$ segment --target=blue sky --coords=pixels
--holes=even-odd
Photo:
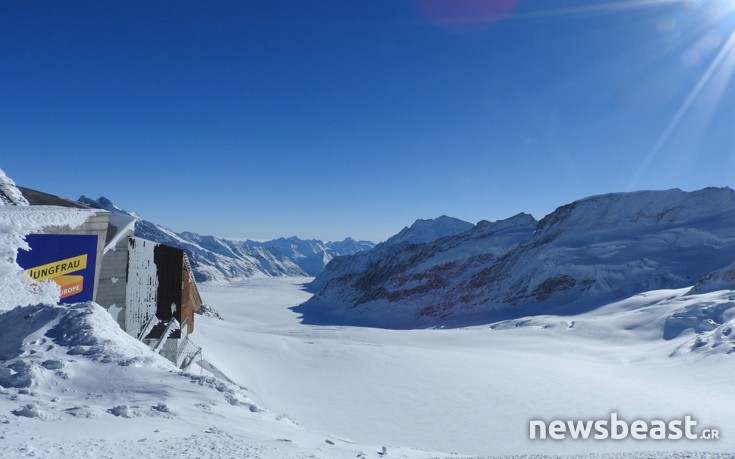
[[[382,240],[418,219],[446,214],[470,221],[503,219],[524,210],[539,218],[560,205],[590,195],[617,191],[735,185],[735,49],[735,0],[647,0],[603,1],[581,0],[159,1],[0,1],[0,167],[19,184],[68,197],[105,195],[121,206],[175,230],[242,238],[266,238],[295,235],[305,238]]]

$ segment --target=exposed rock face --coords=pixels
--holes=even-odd
[[[709,275],[697,288],[730,282],[735,278],[731,264],[735,258],[735,196],[730,188],[710,188],[693,192],[676,190],[618,193],[591,197],[562,206],[537,223],[530,216],[523,214],[495,223],[482,222],[465,232],[428,242],[381,245],[355,256],[335,258],[311,285],[319,292],[297,311],[305,313],[305,320],[365,323],[389,327],[401,327],[482,323],[500,316],[543,312],[574,313],[648,290],[686,287]]]

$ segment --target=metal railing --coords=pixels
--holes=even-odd
[[[187,337],[183,338],[178,350],[178,355],[176,365],[182,369],[187,370],[196,359],[197,357],[201,357],[202,351],[201,347],[195,344]]]
[[[186,319],[182,325],[176,319],[172,319],[167,326],[160,338],[149,343],[154,352],[158,353],[173,363],[177,367],[185,370],[188,369],[198,356],[201,357],[201,348],[192,342],[188,337],[185,331],[188,323]],[[177,338],[170,338],[178,330],[180,333]]]

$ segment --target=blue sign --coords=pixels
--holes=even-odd
[[[61,287],[61,298],[60,303],[72,303],[92,301],[94,292],[96,259],[98,239],[97,235],[76,235],[34,234],[25,238],[31,250],[18,250],[17,261],[18,265],[25,270],[29,277],[35,281],[53,280]]]

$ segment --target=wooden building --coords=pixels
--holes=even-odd
[[[38,191],[17,187],[31,206],[51,206],[75,212],[85,209],[89,215],[84,223],[76,228],[62,227],[46,227],[40,233],[27,238],[35,258],[47,255],[52,264],[24,259],[19,252],[18,262],[25,261],[28,266],[20,266],[29,270],[39,266],[51,266],[63,276],[47,277],[61,285],[70,278],[79,280],[84,295],[71,296],[61,302],[94,301],[104,307],[127,333],[147,343],[155,350],[182,368],[188,367],[201,352],[200,348],[192,343],[187,336],[194,331],[195,314],[203,304],[185,252],[181,249],[135,237],[134,230],[137,217],[90,208],[82,204]],[[63,261],[80,257],[85,261],[85,271],[74,271],[72,265]],[[71,239],[63,236],[74,236],[75,245],[84,243],[86,252],[71,258],[76,253],[70,245]]]
[[[195,357],[188,340],[188,335],[194,331],[195,312],[203,305],[185,252],[181,249],[151,242],[141,238],[131,237],[129,243],[127,295],[125,313],[126,329],[132,334],[155,348],[159,348],[161,353],[179,366],[188,366]]]

